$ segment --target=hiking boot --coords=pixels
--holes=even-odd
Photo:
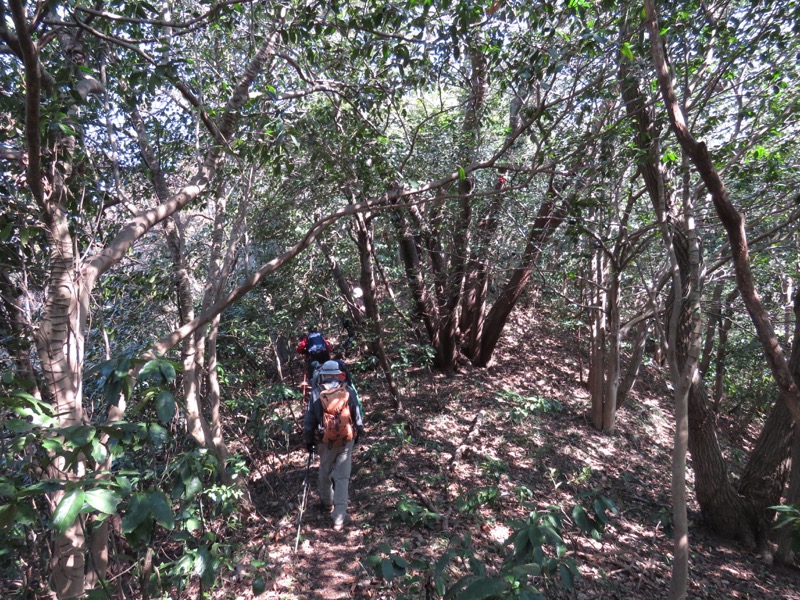
[[[333,511],[333,505],[327,504],[323,502],[319,502],[318,504],[317,502],[316,508],[321,512],[328,513],[332,513]]]
[[[344,517],[340,519],[334,519],[333,527],[332,527],[334,531],[341,531],[344,529],[347,519]]]

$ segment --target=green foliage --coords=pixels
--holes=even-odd
[[[576,528],[578,533],[600,540],[611,515],[619,514],[615,502],[604,496],[594,492],[582,496],[582,501],[570,511],[571,519],[565,519],[566,510],[558,506],[552,506],[543,511],[533,510],[525,520],[508,523],[513,530],[504,545],[508,550],[499,569],[491,569],[485,558],[475,552],[470,534],[451,541],[451,545],[435,560],[416,558],[398,568],[397,557],[385,543],[379,547],[379,552],[367,561],[386,582],[405,575],[399,590],[419,591],[423,588],[445,599],[462,600],[466,598],[479,599],[522,598],[542,600],[547,596],[539,589],[555,584],[574,593],[576,579],[579,573],[575,560],[570,556],[566,536],[570,527]]]
[[[390,546],[386,544],[381,544],[376,548],[377,554],[371,555],[365,560],[365,564],[373,569],[377,577],[389,583],[396,578],[401,578],[406,575],[410,565],[407,561],[392,551]]]
[[[492,505],[499,498],[499,489],[495,486],[491,486],[470,491],[456,498],[455,503],[456,507],[461,511],[467,513],[473,513],[485,505]]]
[[[509,406],[508,418],[513,424],[518,425],[529,421],[531,416],[539,414],[550,414],[558,412],[562,410],[563,406],[559,401],[539,396],[523,396],[516,392],[511,390],[504,389],[496,393],[495,401],[504,405]]]
[[[770,507],[771,510],[775,510],[778,514],[778,518],[774,526],[775,529],[780,529],[787,528],[791,536],[791,548],[794,553],[800,552],[800,508],[792,505],[778,505]]]
[[[398,518],[403,522],[414,526],[419,525],[430,528],[433,528],[437,522],[442,518],[439,513],[433,512],[409,499],[407,496],[403,495],[397,503],[395,507],[395,512]]]
[[[587,494],[583,496],[583,502],[577,505],[572,509],[571,514],[572,520],[580,529],[585,534],[589,535],[597,541],[600,541],[604,532],[606,526],[609,521],[609,514],[619,515],[619,511],[614,502],[608,497],[597,494]]]

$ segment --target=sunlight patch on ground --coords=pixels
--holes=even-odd
[[[511,530],[506,526],[502,524],[493,524],[490,528],[488,533],[492,540],[493,540],[499,544],[504,544],[511,534]]]

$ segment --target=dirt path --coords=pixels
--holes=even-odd
[[[330,527],[330,515],[321,515],[312,507],[308,522],[308,534],[298,551],[297,571],[304,575],[297,582],[302,591],[298,590],[298,597],[309,600],[335,600],[350,599],[355,595],[359,581],[365,577],[365,572],[360,563],[364,545],[363,535],[360,528],[352,521],[349,527],[342,532],[333,531]]]
[[[351,486],[348,520],[343,531],[333,531],[332,526],[332,515],[319,510],[316,487],[318,463],[317,458],[312,465],[309,476],[310,484],[306,510],[303,515],[298,550],[294,554],[294,546],[296,538],[298,510],[289,512],[292,522],[285,524],[278,544],[273,544],[270,553],[274,558],[280,557],[282,574],[276,577],[275,585],[269,598],[290,598],[294,600],[340,600],[365,597],[359,590],[368,585],[369,576],[363,565],[365,543],[364,530],[368,525],[368,520],[360,511],[360,505],[365,502],[365,496],[359,485],[358,478],[359,466],[356,458],[351,479]],[[295,479],[298,489],[302,489],[302,484]]]

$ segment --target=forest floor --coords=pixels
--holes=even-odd
[[[307,459],[297,429],[290,441],[295,450],[277,457],[251,449],[266,461],[255,469],[250,489],[258,512],[238,534],[244,543],[237,569],[213,598],[304,600],[426,598],[425,586],[448,585],[469,572],[470,563],[496,576],[512,548],[505,541],[533,512],[560,516],[567,554],[577,569],[573,592],[565,589],[558,574],[533,579],[545,599],[667,599],[673,543],[669,533],[671,452],[673,428],[671,396],[654,364],[645,365],[626,405],[619,412],[615,435],[603,435],[591,427],[584,369],[576,337],[527,318],[506,334],[494,366],[484,370],[467,369],[450,378],[422,369],[404,372],[406,422],[398,419],[378,373],[355,374],[367,417],[367,440],[355,450],[350,492],[350,520],[344,532],[330,529],[330,515],[316,511],[316,460],[311,469],[309,496],[296,551],[299,510]],[[716,536],[703,527],[697,505],[690,496],[690,599],[800,599],[800,571],[768,566],[763,558]],[[604,499],[609,498],[620,513],[603,512],[609,519],[598,541],[582,532],[572,519],[573,507],[580,503],[591,518]],[[739,456],[754,440],[739,433],[734,445],[722,440],[729,458]],[[435,565],[448,550],[453,558],[438,572]],[[554,547],[546,544],[543,551],[559,563]],[[691,497],[692,471],[688,470]]]

